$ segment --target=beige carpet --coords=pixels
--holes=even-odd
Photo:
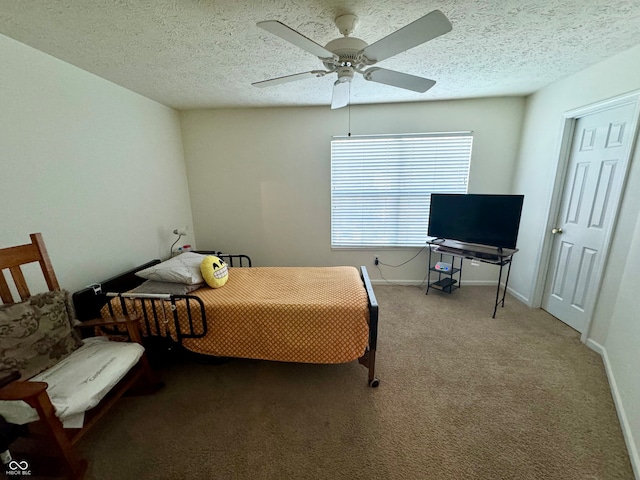
[[[565,480],[634,479],[601,358],[581,343],[577,333],[541,310],[530,310],[511,297],[492,320],[494,287],[464,287],[450,295],[412,287],[375,286],[381,310],[377,370],[381,383],[377,390],[366,386],[366,369],[356,363],[341,365],[307,365],[238,360],[215,366],[181,361],[161,371],[167,387],[153,396],[124,398],[79,444],[79,449],[90,460],[88,479],[560,479]]]

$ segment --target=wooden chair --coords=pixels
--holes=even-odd
[[[36,382],[19,380],[10,382],[0,388],[0,400],[22,400],[36,410],[39,417],[38,426],[42,427],[47,437],[54,442],[70,478],[79,479],[84,476],[87,466],[87,461],[79,457],[73,446],[100,417],[128,390],[136,383],[143,382],[147,388],[154,389],[161,386],[149,364],[147,357],[144,353],[140,360],[116,386],[101,401],[98,406],[86,412],[84,426],[79,429],[65,429],[56,414],[47,392],[48,385],[43,382]],[[14,300],[3,271],[9,269],[16,289],[22,302],[28,299],[31,295],[21,268],[22,265],[36,262],[40,264],[49,291],[60,290],[57,279],[40,233],[30,235],[32,243],[23,245],[0,249],[0,297],[3,304],[13,304]],[[138,318],[130,316],[116,318],[100,319],[84,322],[79,327],[116,326],[126,327],[132,341],[142,343],[138,327]]]

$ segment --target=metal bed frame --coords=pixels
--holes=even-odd
[[[204,337],[208,331],[204,302],[199,297],[192,295],[144,294],[126,293],[145,280],[135,277],[135,272],[159,262],[158,260],[143,265],[120,276],[108,280],[100,284],[93,284],[73,295],[77,316],[81,321],[100,316],[100,309],[107,304],[111,316],[117,315],[110,300],[115,297],[120,299],[122,311],[125,315],[130,314],[127,310],[126,299],[147,300],[141,302],[141,318],[148,336],[162,338],[183,349],[183,339],[195,339]],[[375,367],[378,327],[378,304],[365,266],[360,266],[360,276],[368,295],[369,318],[369,339],[368,346],[358,361],[368,369],[368,383],[370,387],[378,387],[380,381],[375,375]],[[252,267],[251,259],[246,255],[233,254],[211,251],[195,251],[198,253],[215,255],[222,259],[231,267]],[[150,335],[154,326],[156,332],[161,332],[162,328],[158,316],[158,312],[167,308],[170,310],[175,328],[175,337],[162,335]],[[188,319],[188,330],[179,320],[176,302],[184,301]],[[127,333],[123,330],[102,328],[105,333],[111,335],[122,335]],[[191,314],[195,311],[199,312],[199,316]]]

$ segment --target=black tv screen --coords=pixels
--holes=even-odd
[[[520,195],[462,194],[431,194],[431,200],[429,216],[428,236],[453,240],[465,243],[471,243],[504,248],[515,249],[516,245],[524,196]]]

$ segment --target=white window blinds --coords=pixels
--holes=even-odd
[[[426,241],[431,193],[467,193],[467,184],[472,146],[472,132],[467,132],[376,136],[333,137],[331,145],[331,242],[334,247],[424,246]]]

